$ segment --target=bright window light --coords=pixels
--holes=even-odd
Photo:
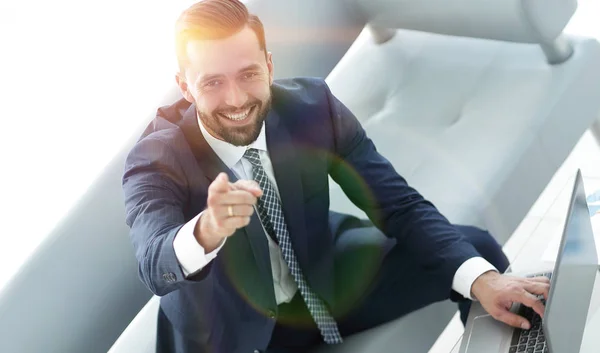
[[[578,9],[565,29],[565,33],[593,37],[600,40],[600,24],[597,19],[600,18],[600,0],[578,0]]]
[[[195,1],[171,0],[167,1],[111,0],[97,2],[69,0],[47,1],[38,0],[28,1],[9,0],[0,2],[0,99],[2,110],[2,135],[0,139],[2,200],[0,211],[2,222],[0,239],[0,288],[17,272],[19,267],[68,212],[135,130],[153,113],[169,88],[173,86],[175,69],[174,46],[174,23],[180,12]]]

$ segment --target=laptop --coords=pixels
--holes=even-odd
[[[578,169],[576,176],[557,258],[553,269],[534,274],[529,274],[524,277],[544,275],[550,278],[550,288],[543,320],[532,309],[517,303],[512,306],[511,311],[527,318],[532,325],[530,330],[514,328],[492,318],[478,302],[474,302],[469,313],[459,353],[537,353],[541,352],[558,353],[578,353],[580,349],[598,267],[598,260],[592,227],[581,173]]]

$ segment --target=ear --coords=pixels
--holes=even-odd
[[[188,87],[189,88],[183,73],[182,72],[178,72],[175,76],[176,81],[182,95],[187,101],[193,104],[195,102],[194,98],[189,91]]]
[[[269,83],[270,85],[273,83],[274,71],[274,67],[272,59],[272,54],[271,52],[267,52],[267,65],[269,73]]]

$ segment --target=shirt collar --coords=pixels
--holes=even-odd
[[[247,146],[236,146],[227,142],[214,137],[207,131],[197,113],[198,124],[203,135],[203,136],[209,145],[217,155],[225,164],[230,169],[241,160],[247,149],[252,148],[259,150],[267,151],[265,131],[265,123],[263,122],[259,136],[254,142]]]

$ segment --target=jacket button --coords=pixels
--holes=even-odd
[[[253,353],[260,353],[260,351],[258,350],[254,350]]]
[[[165,273],[164,272],[163,277],[167,282],[172,282],[176,281],[176,276],[172,273]]]
[[[276,315],[274,311],[270,310],[269,309],[268,314],[269,318],[274,319],[276,318]]]

